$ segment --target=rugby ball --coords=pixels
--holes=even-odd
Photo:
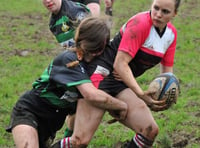
[[[169,72],[170,73],[163,73],[157,76],[150,84],[148,90],[155,93],[152,94],[152,98],[156,100],[161,100],[166,99],[167,108],[169,108],[172,104],[176,103],[178,97],[180,93],[180,87],[179,82],[177,78],[174,74]]]

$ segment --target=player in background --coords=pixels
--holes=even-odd
[[[131,129],[136,133],[131,140],[127,148],[143,148],[152,147],[155,139],[159,132],[158,126],[149,109],[156,111],[162,110],[166,108],[165,100],[163,100],[164,106],[160,101],[159,103],[152,99],[149,94],[142,90],[136,80],[136,78],[151,68],[160,63],[160,73],[169,72],[173,72],[174,57],[176,48],[177,34],[176,29],[170,21],[176,16],[180,4],[180,0],[153,0],[150,11],[142,12],[135,15],[131,18],[121,27],[120,31],[109,44],[103,54],[91,62],[88,67],[93,83],[98,89],[101,89],[106,92],[127,103],[128,107],[127,119],[119,121],[123,124]],[[73,137],[64,138],[53,146],[63,148],[63,143],[69,148],[73,148],[78,146],[87,147],[102,119],[96,119],[96,115],[102,118],[105,111],[96,110],[92,105],[87,103],[83,100],[79,100],[76,115]],[[124,81],[119,81],[115,74],[117,73],[120,77],[119,78]]]
[[[105,14],[111,16],[113,15],[113,5],[115,0],[104,0],[105,6]]]
[[[43,0],[43,5],[48,9],[51,14],[49,25],[49,28],[50,30],[56,38],[58,42],[59,43],[60,43],[62,47],[66,47],[65,48],[74,46],[74,38],[75,30],[78,24],[86,17],[90,15],[90,10],[84,5],[80,3],[76,3],[69,0]]]

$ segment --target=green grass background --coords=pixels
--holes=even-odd
[[[14,104],[22,93],[27,90],[31,89],[31,85],[34,80],[38,78],[53,57],[62,50],[48,29],[49,12],[43,6],[41,0],[36,0],[32,1],[26,0],[1,0],[0,3],[0,148],[14,147],[14,145],[11,134],[6,133],[5,129],[9,122],[10,113]],[[163,148],[177,147],[177,146],[189,148],[198,148],[200,144],[200,103],[199,99],[200,93],[200,70],[199,66],[200,62],[200,9],[200,0],[182,0],[181,6],[178,14],[172,22],[176,26],[178,33],[177,49],[175,57],[174,72],[180,80],[181,90],[181,94],[176,105],[165,111],[156,113],[152,112],[160,128],[160,133],[155,142],[154,147]],[[119,141],[125,141],[130,139],[134,133],[127,128],[117,123],[109,125],[105,122],[112,118],[106,114],[89,147],[92,148],[109,148],[114,146]],[[145,11],[150,9],[151,0],[115,0],[113,11],[113,17],[112,36],[119,30],[120,26],[124,23],[133,15],[140,11]],[[151,80],[159,73],[159,67],[157,66],[147,72],[142,76],[138,78],[138,81],[143,88],[146,89]],[[58,133],[56,139],[60,139],[63,135],[64,126]],[[102,13],[104,11],[102,2]]]

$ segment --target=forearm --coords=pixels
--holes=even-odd
[[[117,55],[115,59],[114,66],[113,64],[114,69],[118,74],[122,80],[136,95],[140,96],[144,95],[144,92],[143,91],[138,84],[132,72],[132,71],[129,66],[130,61],[133,59],[132,56],[131,56],[127,53],[122,51],[118,51]]]
[[[89,102],[93,105],[99,108],[107,110],[126,110],[127,108],[127,104],[122,101],[119,100],[113,97],[101,90],[100,90],[93,86],[94,85],[90,83],[86,83],[78,86],[77,87],[83,96],[84,99]]]
[[[138,84],[134,76],[133,75],[131,70],[128,64],[126,63],[119,63],[115,66],[114,67],[115,71],[116,71],[124,83],[134,92],[139,96],[144,95],[144,93],[140,86]]]
[[[126,110],[127,108],[127,104],[125,102],[121,101],[116,98],[115,98],[100,90],[97,93],[96,91],[95,97],[94,95],[92,99],[87,99],[91,104],[99,108],[107,110]]]

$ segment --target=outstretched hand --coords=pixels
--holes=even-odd
[[[123,81],[122,80],[119,74],[114,70],[113,69],[112,75],[113,73],[114,78],[119,81]]]
[[[123,111],[121,116],[119,112],[120,111],[107,110],[109,114],[114,118],[106,122],[109,124],[111,124],[121,120],[125,120],[126,116],[123,115],[125,115]]]

